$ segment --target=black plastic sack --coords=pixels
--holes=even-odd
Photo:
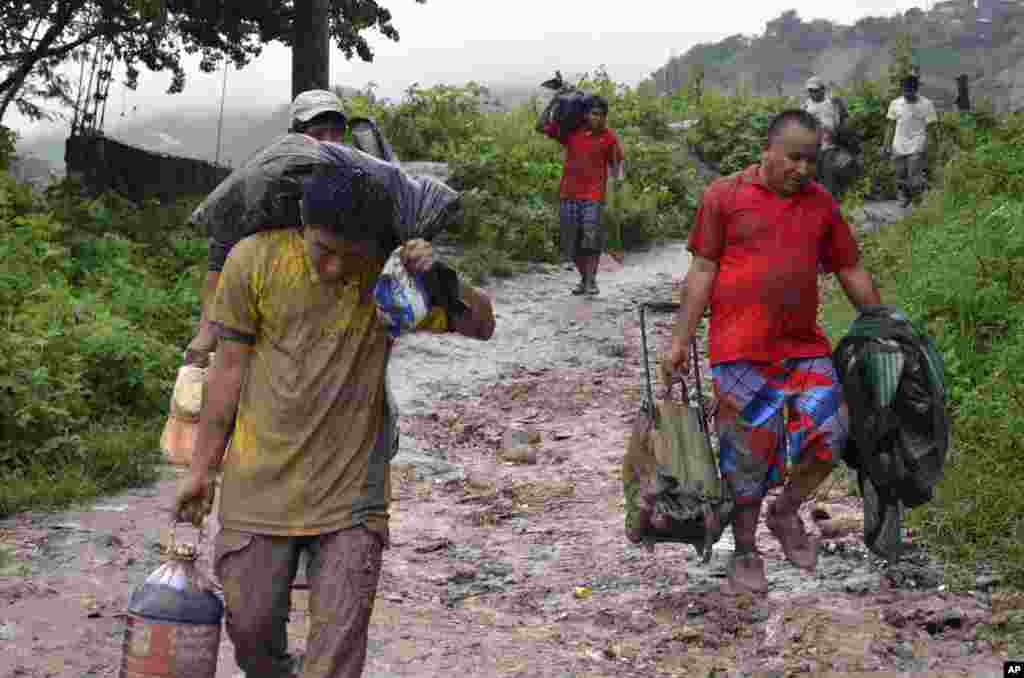
[[[574,89],[557,93],[550,110],[551,119],[558,124],[560,136],[564,139],[583,125],[585,117],[585,106],[591,95],[586,92]]]
[[[396,164],[389,163],[346,145],[318,141],[304,134],[290,133],[278,138],[226,178],[191,214],[191,223],[206,228],[210,240],[209,271],[220,271],[231,248],[244,237],[266,230],[301,224],[300,205],[303,179],[315,171],[341,165],[356,167],[371,176],[391,194],[395,203],[393,219],[380,221],[381,239],[395,245],[412,238],[432,239],[456,219],[461,205],[460,194],[434,177],[409,175]]]

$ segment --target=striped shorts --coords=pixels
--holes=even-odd
[[[814,459],[836,463],[849,436],[848,413],[831,359],[821,358],[791,359],[771,364],[741,361],[719,364],[712,368],[714,387],[719,403],[716,425],[720,446],[720,471],[733,487],[738,503],[755,503],[764,497],[769,488],[783,484],[788,470],[800,463]]]
[[[601,224],[602,202],[586,200],[562,199],[560,203],[560,247],[563,260],[571,260],[580,255],[596,255],[603,251],[606,241],[606,228]]]

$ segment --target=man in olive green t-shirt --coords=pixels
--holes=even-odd
[[[174,509],[178,519],[200,521],[211,499],[217,470],[223,470],[214,570],[223,585],[229,635],[235,645],[238,664],[250,678],[276,678],[290,675],[286,630],[291,588],[302,550],[308,551],[311,628],[302,675],[308,678],[360,677],[365,662],[368,626],[387,537],[390,461],[396,450],[394,410],[387,401],[386,374],[392,341],[377,317],[372,289],[388,255],[376,236],[393,212],[390,196],[364,174],[342,167],[307,183],[303,200],[303,228],[268,231],[244,239],[233,248],[224,267],[211,310],[211,321],[220,341],[210,374],[191,473],[183,482]],[[421,331],[452,331],[486,341],[494,331],[491,301],[477,290],[461,284],[454,305],[448,295],[435,294],[430,315],[417,329]],[[420,239],[405,243],[401,257],[409,270],[437,275],[431,244]]]

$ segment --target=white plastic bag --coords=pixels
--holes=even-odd
[[[183,420],[193,422],[198,421],[202,406],[203,386],[206,380],[207,369],[191,365],[187,365],[179,368],[177,379],[173,391],[170,406],[171,414]]]
[[[198,435],[198,429],[203,400],[203,389],[209,373],[209,369],[192,365],[184,365],[179,370],[170,401],[170,409],[161,438],[161,447],[167,461],[172,464],[186,466],[190,465]],[[210,364],[212,364],[215,354],[210,352]]]
[[[378,317],[387,328],[392,337],[397,337],[414,329],[426,319],[430,311],[429,295],[424,284],[422,274],[415,274],[407,270],[400,260],[400,247],[394,250],[385,264],[374,289],[374,297],[376,304]]]

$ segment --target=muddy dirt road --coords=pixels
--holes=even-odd
[[[576,274],[548,266],[493,286],[499,330],[489,344],[452,337],[416,337],[402,342],[390,372],[403,411],[401,452],[395,461],[392,536],[373,617],[367,678],[514,676],[541,678],[636,676],[848,675],[884,671],[891,675],[1002,676],[1003,649],[979,637],[979,627],[1022,601],[992,588],[992,578],[980,578],[975,592],[951,593],[940,588],[940,568],[919,550],[897,564],[869,558],[860,544],[860,507],[837,483],[818,508],[830,517],[818,572],[803,576],[787,564],[767,531],[760,535],[773,592],[763,598],[730,598],[719,593],[731,544],[728,531],[705,566],[687,546],[659,546],[653,555],[624,540],[620,469],[626,436],[640,401],[641,369],[636,300],[668,300],[689,259],[678,242],[626,258],[626,267],[601,273],[602,296],[589,300],[568,295]],[[160,563],[159,546],[179,471],[168,467],[160,483],[61,514],[25,513],[0,524],[0,541],[14,554],[0,572],[0,678],[109,678],[117,675],[124,609],[129,591]],[[300,652],[307,621],[305,591],[295,591],[290,629],[294,649]],[[218,677],[239,676],[224,635]],[[657,345],[667,346],[671,318],[653,316]],[[807,508],[806,521],[820,530]]]

